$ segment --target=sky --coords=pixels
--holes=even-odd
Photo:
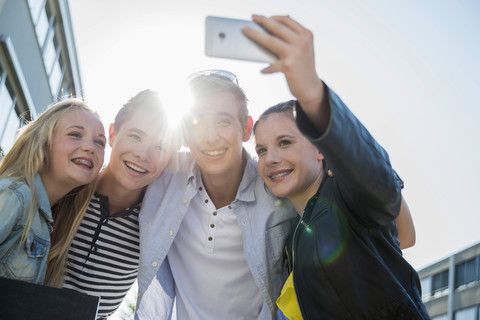
[[[172,111],[180,111],[185,93],[183,87],[186,77],[193,72],[206,69],[226,69],[235,73],[249,100],[249,109],[254,119],[267,107],[292,98],[282,74],[266,75],[259,73],[267,64],[206,57],[204,53],[204,21],[207,14],[248,20],[253,13],[270,16],[288,14],[314,32],[316,67],[319,77],[336,92],[388,152],[393,166],[405,182],[404,196],[412,213],[416,231],[416,245],[404,251],[404,257],[418,270],[480,241],[480,166],[476,165],[480,154],[480,79],[480,1],[415,0],[393,1],[369,0],[364,1],[342,0],[245,0],[241,1],[145,0],[69,0],[83,83],[82,93],[91,106],[98,110],[107,129],[121,105],[141,90],[149,88],[160,92],[164,104]]]

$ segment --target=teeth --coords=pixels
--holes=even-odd
[[[276,179],[287,175],[291,172],[289,171],[285,171],[287,172],[284,172],[274,175],[270,177],[272,179]]]
[[[147,171],[129,162],[125,162],[126,166],[131,169],[140,173],[144,173],[147,172]]]
[[[94,167],[93,166],[92,162],[88,161],[89,160],[79,159],[73,159],[72,161],[75,163],[81,164],[90,168]]]
[[[215,156],[221,154],[222,154],[226,151],[222,150],[218,150],[220,151],[211,151],[207,152],[207,150],[205,153],[210,156]]]

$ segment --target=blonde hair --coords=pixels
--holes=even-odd
[[[35,120],[30,122],[20,129],[13,146],[0,163],[0,178],[9,177],[24,181],[30,187],[32,198],[28,213],[26,225],[20,241],[25,242],[39,207],[37,196],[34,187],[34,175],[41,172],[49,167],[51,160],[50,150],[54,131],[61,119],[69,112],[73,110],[84,110],[90,112],[98,117],[98,114],[88,107],[83,101],[73,98],[69,98],[51,105]],[[51,243],[47,261],[47,269],[44,284],[55,287],[61,287],[63,283],[64,267],[70,245],[86,210],[95,189],[96,180],[86,185],[80,186],[70,191],[55,204],[52,209],[54,231],[50,234]]]

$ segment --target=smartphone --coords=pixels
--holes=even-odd
[[[252,21],[212,16],[207,16],[205,22],[205,52],[206,56],[260,62],[273,63],[278,59],[273,53],[264,47],[245,36],[241,31],[244,25],[262,32],[267,32],[259,25]]]

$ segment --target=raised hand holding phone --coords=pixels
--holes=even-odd
[[[274,63],[278,58],[269,50],[248,38],[242,33],[242,29],[246,26],[260,33],[266,33],[266,31],[253,21],[211,16],[207,16],[205,22],[205,55],[212,57],[227,58],[258,62]]]
[[[285,76],[291,93],[295,96],[311,119],[323,119],[318,115],[323,111],[319,107],[324,101],[324,86],[322,81],[316,73],[313,37],[313,33],[300,24],[289,16],[273,16],[269,18],[258,15],[253,15],[252,20],[266,30],[265,34],[249,27],[244,27],[242,31],[246,36],[274,53],[279,58],[269,66],[261,71],[265,73],[283,72]]]

